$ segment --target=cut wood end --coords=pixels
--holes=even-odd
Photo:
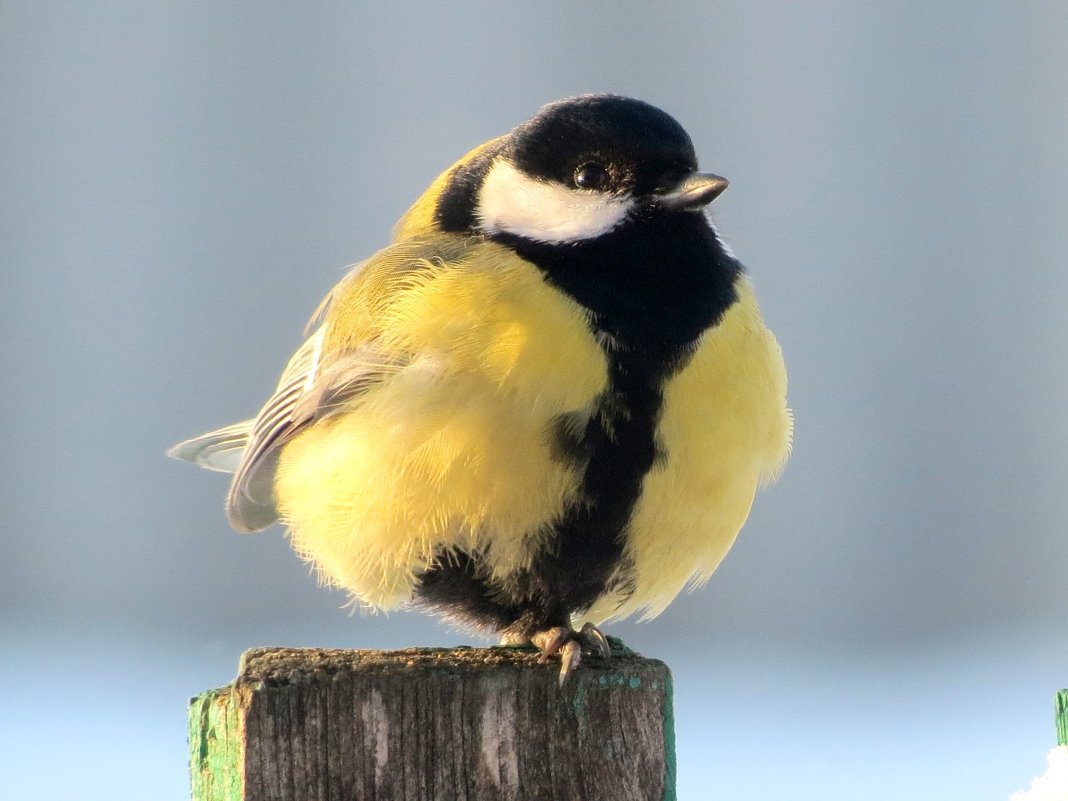
[[[554,674],[559,669],[554,660],[541,661],[539,652],[530,646],[502,646],[478,648],[464,646],[452,648],[412,648],[393,650],[296,648],[282,647],[259,647],[246,650],[241,656],[236,684],[264,684],[273,686],[303,682],[317,678],[327,680],[340,673],[396,675],[401,673],[431,671],[438,673],[469,673],[479,671],[543,670]],[[622,645],[618,639],[609,638],[612,649],[612,658],[606,661],[595,655],[588,656],[573,675],[578,678],[587,673],[597,676],[640,668],[667,670],[667,666],[659,660],[648,659]]]

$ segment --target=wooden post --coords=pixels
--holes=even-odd
[[[378,651],[260,648],[245,652],[234,684],[192,698],[189,716],[193,801],[604,801],[675,801],[675,766],[671,675],[665,663],[640,657],[614,641],[611,661],[590,655],[560,688],[557,683],[558,663],[540,664],[533,649],[507,647]]]
[[[1055,700],[1055,715],[1057,735],[1057,742],[1059,746],[1068,746],[1068,689],[1058,691]]]

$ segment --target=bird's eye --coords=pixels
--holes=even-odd
[[[579,188],[596,190],[604,188],[608,181],[608,172],[603,165],[593,162],[589,162],[583,164],[577,168],[574,174],[574,185]]]

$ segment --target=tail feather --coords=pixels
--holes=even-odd
[[[231,473],[236,471],[248,441],[253,421],[247,420],[178,443],[166,452],[169,457],[191,462],[210,470]]]

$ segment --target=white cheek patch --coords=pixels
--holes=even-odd
[[[493,164],[484,181],[475,213],[479,228],[486,233],[505,232],[544,243],[566,243],[595,238],[612,230],[623,222],[634,206],[634,200],[628,196],[609,195],[588,190],[575,189],[531,178],[503,159],[499,159]]]

